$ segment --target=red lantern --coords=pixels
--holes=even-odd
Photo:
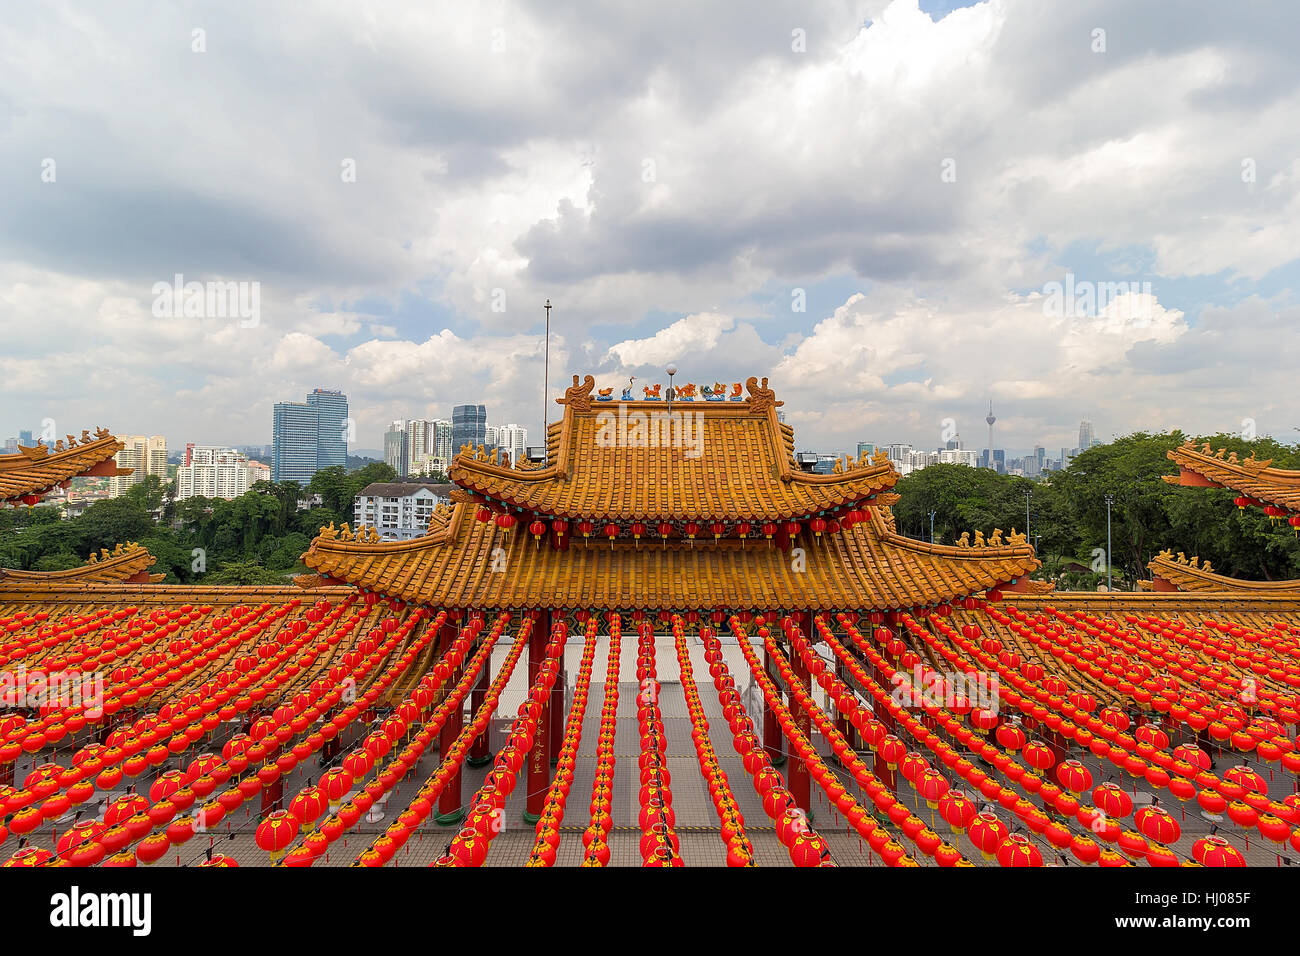
[[[274,811],[265,818],[255,831],[255,841],[260,848],[270,854],[272,863],[276,862],[284,855],[284,851],[297,835],[300,827],[298,819],[287,810]]]
[[[1193,846],[1193,858],[1204,866],[1211,867],[1246,867],[1247,863],[1240,851],[1227,841],[1220,837],[1213,835],[1209,835],[1196,841]]]
[[[501,529],[504,533],[508,533],[514,526],[517,520],[513,515],[506,513],[498,514],[495,520],[496,526]]]

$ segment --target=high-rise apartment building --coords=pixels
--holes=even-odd
[[[125,447],[113,457],[118,467],[134,469],[130,475],[111,477],[109,481],[111,498],[119,496],[132,486],[141,483],[148,475],[155,475],[166,483],[168,477],[166,439],[162,436],[119,436]]]
[[[245,455],[234,449],[192,445],[187,445],[185,463],[177,469],[177,500],[199,496],[213,498],[234,499],[245,493],[259,477]]]
[[[496,440],[495,445],[503,452],[509,454],[509,459],[512,464],[526,457],[527,439],[527,429],[523,426],[513,423],[496,427]]]
[[[452,422],[445,420],[394,420],[384,435],[385,461],[402,477],[447,472],[452,456]]]
[[[1082,451],[1092,447],[1094,440],[1094,431],[1092,422],[1085,420],[1080,423],[1078,448]]]
[[[457,450],[453,444],[453,423],[448,420],[435,420],[434,442],[433,451],[435,456],[448,464],[455,455]],[[446,466],[441,470],[446,471]]]

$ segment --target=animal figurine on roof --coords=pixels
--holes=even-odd
[[[661,400],[661,385],[656,383],[653,387],[647,386],[643,386],[643,393],[646,400],[654,401]]]
[[[680,387],[676,390],[677,396],[681,401],[695,401],[696,387],[695,383],[689,383]]]
[[[632,389],[636,378],[633,376],[629,378],[629,384],[623,389],[622,396],[622,401],[632,401]]]
[[[738,382],[732,383],[732,390],[728,400],[738,402],[744,400],[742,393],[742,383]]]
[[[612,386],[611,388],[599,389],[597,393],[598,395],[597,401],[612,401]]]

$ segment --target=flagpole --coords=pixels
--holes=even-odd
[[[550,312],[552,307],[548,297],[544,306],[546,313],[544,363],[544,384],[541,446],[546,447],[548,443],[548,429],[547,402],[549,394],[549,326]]]

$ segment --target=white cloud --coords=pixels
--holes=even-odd
[[[1293,299],[1275,279],[1300,250],[1300,100],[1291,65],[1296,8],[1279,0],[1266,30],[1203,0],[1180,13],[1114,0],[1048,6],[1029,0],[989,0],[934,21],[911,0],[861,3],[770,0],[745,11],[687,3],[555,9],[519,2],[440,6],[394,3],[372,12],[341,1],[293,13],[235,1],[205,15],[208,52],[190,52],[190,14],[141,2],[111,8],[25,7],[0,26],[0,167],[10,172],[0,242],[0,439],[49,413],[190,440],[267,441],[272,403],[324,385],[350,393],[364,446],[376,447],[385,421],[482,399],[496,417],[540,422],[542,301],[553,300],[552,385],[589,368],[606,387],[656,375],[671,360],[699,382],[769,374],[808,447],[894,437],[923,441],[946,415],[979,424],[992,397],[1008,445],[1063,444],[1083,416],[1105,433],[1146,426],[1207,427],[1249,406],[1266,430],[1300,419],[1286,377],[1296,338]],[[1034,289],[1076,267],[1079,248],[1096,249],[1112,279],[1182,279],[1139,299],[1150,321],[1126,321],[1117,302],[1097,315],[1049,316]],[[255,329],[216,319],[156,320],[149,311],[149,286],[174,274],[260,281],[263,319]],[[800,316],[789,312],[789,292],[833,279],[842,293]],[[1196,318],[1188,299],[1201,284],[1235,291]],[[58,159],[57,183],[39,182],[41,157]],[[1091,29],[1108,26],[1108,52],[1091,52]],[[807,53],[790,50],[792,28],[806,29]],[[356,183],[340,178],[343,161],[356,160]]]

